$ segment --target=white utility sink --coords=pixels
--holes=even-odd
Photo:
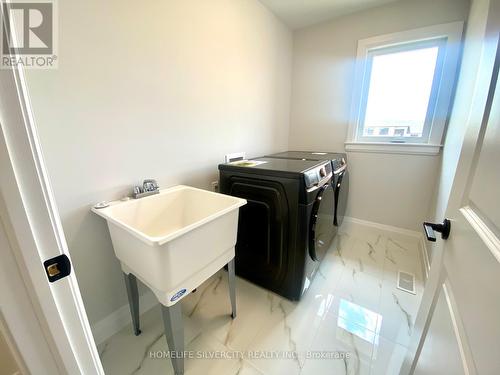
[[[123,201],[112,202],[109,207],[99,209],[93,208],[92,211],[106,219],[109,229],[115,253],[120,262],[125,273],[134,275],[149,287],[164,306],[171,306],[198,286],[235,257],[234,247],[236,242],[239,207],[246,204],[246,200],[182,185],[162,190],[157,194],[142,198]]]

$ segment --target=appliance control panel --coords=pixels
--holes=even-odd
[[[334,174],[337,174],[341,172],[346,169],[347,164],[346,160],[342,157],[342,158],[333,159],[332,161],[333,171]]]
[[[326,162],[322,165],[309,170],[304,173],[304,177],[305,185],[307,189],[318,185],[324,182],[325,178],[327,180],[331,178],[332,172],[332,165],[330,162]]]

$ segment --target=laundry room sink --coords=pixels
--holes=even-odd
[[[171,188],[162,190],[157,194],[138,199],[113,202],[106,208],[92,208],[93,212],[106,219],[116,256],[120,261],[124,272],[133,274],[150,288],[163,305],[170,306],[183,297],[186,291],[190,292],[235,257],[234,247],[236,242],[239,207],[245,205],[247,200],[181,185]]]

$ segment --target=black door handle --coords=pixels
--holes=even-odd
[[[51,283],[67,276],[71,273],[71,263],[69,259],[64,253],[60,255],[55,257],[47,260],[44,262],[44,266],[48,279]]]
[[[441,238],[445,240],[449,237],[450,232],[451,228],[451,224],[450,220],[446,219],[445,218],[442,224],[438,224],[434,223],[424,222],[423,225],[425,232],[427,240],[431,241],[432,242],[436,242],[436,240],[435,231],[441,233]]]

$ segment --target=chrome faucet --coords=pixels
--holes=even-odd
[[[159,186],[156,180],[152,179],[147,179],[143,181],[143,183],[142,187],[138,185],[134,186],[132,196],[135,200],[136,199],[159,193]]]

